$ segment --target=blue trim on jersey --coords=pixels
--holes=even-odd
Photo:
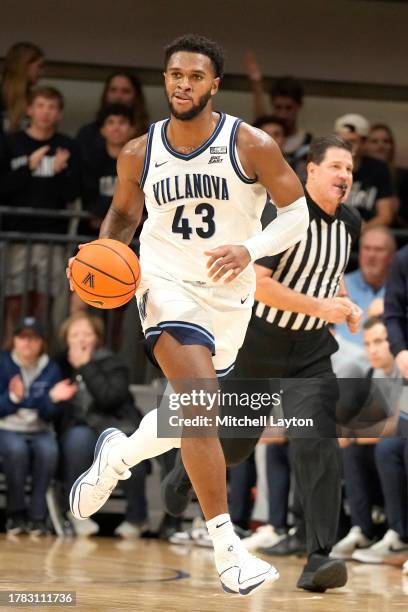
[[[148,133],[146,149],[144,164],[142,173],[140,181],[140,186],[142,189],[146,180],[150,164],[151,153],[153,137],[155,126],[154,122],[150,127]]]
[[[220,119],[213,133],[207,141],[196,150],[189,154],[182,154],[174,150],[169,143],[167,139],[166,132],[167,127],[169,123],[170,119],[168,119],[162,124],[161,135],[163,144],[169,153],[178,158],[187,161],[194,158],[199,155],[216,139],[220,132],[225,122],[226,117],[224,113],[220,113]]]
[[[237,130],[239,126],[242,122],[242,120],[238,119],[234,123],[231,131],[229,147],[229,154],[231,163],[235,172],[240,180],[247,184],[252,184],[257,182],[257,179],[252,179],[244,175],[239,166],[237,161],[235,152],[236,142],[236,136]]]
[[[234,368],[235,366],[235,361],[232,365],[227,368],[219,370],[216,370],[217,377],[219,378],[227,376]]]

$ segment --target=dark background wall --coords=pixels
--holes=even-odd
[[[123,65],[146,70],[142,73],[151,119],[156,120],[168,112],[160,81],[164,45],[178,35],[193,30],[213,37],[223,44],[227,54],[226,72],[229,76],[244,74],[243,57],[246,50],[251,49],[256,53],[266,76],[292,74],[305,80],[307,94],[300,122],[317,135],[331,131],[335,117],[348,112],[361,112],[370,120],[388,122],[397,134],[399,162],[408,165],[408,131],[406,127],[408,108],[408,2],[364,0],[217,0],[210,2],[187,0],[22,0],[2,0],[0,7],[0,59],[4,56],[10,45],[19,40],[32,40],[44,48],[48,61],[47,76],[62,90],[67,100],[65,117],[62,129],[74,134],[77,126],[89,120],[94,114],[105,74],[100,67]],[[218,108],[252,121],[252,102],[245,79],[229,79],[217,99]]]
[[[406,64],[408,53],[408,4],[401,2],[365,0],[217,0],[211,2],[180,0],[43,0],[29,1],[1,0],[0,57],[15,40],[34,39],[45,48],[49,57],[55,60],[112,64],[129,64],[142,67],[162,67],[162,46],[174,37],[188,31],[197,31],[214,37],[222,42],[228,53],[228,72],[242,72],[241,59],[245,48],[255,49],[267,74],[294,73],[300,77],[408,85],[408,72]]]

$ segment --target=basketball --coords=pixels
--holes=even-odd
[[[75,257],[71,267],[71,278],[75,291],[84,302],[97,308],[106,309],[116,308],[128,302],[134,295],[140,280],[141,272],[138,258],[130,248],[122,242],[111,239],[98,239],[82,247]]]

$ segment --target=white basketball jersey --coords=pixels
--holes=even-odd
[[[211,136],[201,147],[189,154],[182,154],[174,150],[167,140],[166,133],[169,119],[153,124],[149,130],[144,167],[140,182],[145,194],[148,215],[140,237],[140,258],[143,273],[170,276],[184,281],[210,286],[215,284],[209,279],[206,265],[208,258],[203,252],[216,247],[229,244],[241,244],[248,238],[261,231],[260,219],[266,200],[266,191],[257,181],[246,176],[238,158],[236,146],[236,133],[241,120],[221,113],[219,123]],[[249,265],[239,278],[253,283],[253,267]]]

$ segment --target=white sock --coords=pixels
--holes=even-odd
[[[139,428],[130,436],[113,447],[109,454],[109,463],[116,471],[120,473],[146,459],[152,458],[164,453],[173,448],[179,448],[182,440],[173,438],[157,438],[157,409],[154,409],[145,415],[140,424]]]
[[[230,516],[229,514],[225,513],[226,514],[221,514],[207,521],[206,523],[210,537],[213,543],[216,561],[217,564],[217,557],[221,557],[227,554],[235,551],[229,549],[233,546],[236,548],[240,541],[234,531]]]

